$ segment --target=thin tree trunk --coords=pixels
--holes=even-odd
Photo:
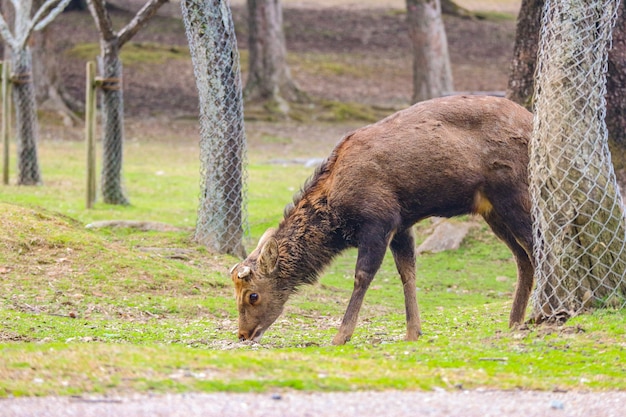
[[[103,117],[103,148],[101,182],[103,201],[109,204],[127,205],[130,203],[123,193],[122,180],[124,130],[124,119],[122,80],[122,66],[119,57],[119,50],[117,46],[117,38],[104,47],[104,53],[99,58],[99,71],[102,77],[101,94]]]
[[[99,58],[99,72],[102,79],[102,105],[104,122],[103,131],[103,148],[102,185],[104,203],[126,205],[130,203],[123,193],[121,176],[123,155],[124,129],[123,91],[122,86],[122,66],[119,56],[120,48],[139,31],[167,0],[149,0],[137,13],[130,22],[117,33],[113,29],[112,21],[106,9],[105,0],[88,0],[88,6],[100,33],[101,54]]]
[[[453,90],[453,82],[446,35],[441,13],[440,0],[407,0],[407,18],[410,38],[413,48],[413,92],[412,101],[417,102],[441,96],[445,93]]]
[[[26,47],[18,51],[13,51],[12,60],[12,71],[13,93],[17,129],[18,157],[18,185],[38,185],[42,183],[42,179],[39,165],[38,152],[38,122],[36,108],[36,100],[32,74],[32,57],[30,48]]]
[[[35,91],[33,80],[32,54],[28,43],[34,31],[43,29],[48,24],[60,13],[70,0],[45,0],[31,17],[32,0],[25,0],[19,1],[13,0],[12,16],[14,23],[12,28],[3,15],[0,15],[0,34],[6,44],[10,46],[12,67],[13,97],[14,98],[18,140],[18,184],[25,185],[36,185],[42,182],[38,159],[37,144],[38,126]]]
[[[537,53],[541,28],[541,19],[545,0],[522,0],[522,2],[517,20],[514,51],[511,65],[507,92],[506,94],[507,98],[525,107],[530,110],[532,110],[534,90],[534,80],[537,57]]]

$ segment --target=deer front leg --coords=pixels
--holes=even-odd
[[[415,252],[415,243],[412,227],[396,234],[391,242],[391,248],[397,269],[400,275],[403,286],[405,303],[406,319],[407,324],[406,341],[415,341],[422,335],[420,318],[416,294],[416,284],[415,265],[416,261]]]
[[[359,243],[355,274],[354,288],[347,308],[338,332],[332,341],[333,345],[342,345],[349,341],[355,329],[363,300],[368,288],[380,266],[384,257],[387,245],[387,240],[379,234],[371,233],[363,236],[374,236],[364,241]]]

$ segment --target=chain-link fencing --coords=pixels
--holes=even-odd
[[[103,136],[102,140],[103,146],[101,180],[101,190],[104,202],[110,204],[126,205],[130,203],[124,193],[122,179],[124,129],[124,117],[122,79],[122,65],[118,54],[111,54],[97,57],[100,77],[99,82],[101,93],[102,124]]]
[[[38,156],[38,138],[39,130],[36,106],[36,99],[32,73],[32,55],[29,47],[12,51],[11,68],[12,72],[10,78],[12,85],[17,140],[18,158],[18,185],[36,185],[41,184],[42,180]]]
[[[245,176],[246,143],[243,116],[243,103],[239,56],[231,12],[227,0],[181,0],[181,8],[193,64],[200,103],[201,191],[195,235],[196,240],[217,253],[229,253],[241,257],[246,256],[242,237],[247,229]]]
[[[534,220],[536,275],[537,286],[533,298],[533,316],[537,321],[565,319],[586,310],[601,307],[624,308],[626,304],[626,229],[624,207],[611,162],[605,122],[605,76],[607,64],[607,52],[619,0],[547,0],[544,11],[537,69],[534,130],[530,150],[530,190]]]

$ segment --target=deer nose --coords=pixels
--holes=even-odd
[[[239,331],[239,341],[244,341],[249,339],[249,332],[241,331]]]

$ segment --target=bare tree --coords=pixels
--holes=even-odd
[[[48,0],[31,16],[33,0],[10,0],[13,7],[15,20],[13,33],[3,16],[0,13],[0,34],[11,51],[11,80],[13,84],[13,99],[15,103],[15,115],[17,124],[18,160],[18,185],[36,185],[42,182],[37,151],[37,137],[39,129],[39,124],[37,118],[37,106],[35,100],[35,89],[33,84],[32,65],[32,54],[28,43],[33,33],[46,27],[57,15],[63,11],[69,0]]]
[[[125,205],[130,203],[123,193],[121,179],[123,140],[123,94],[121,78],[122,74],[122,64],[119,56],[120,50],[148,21],[167,0],[150,0],[142,7],[126,26],[118,32],[113,31],[113,25],[104,0],[88,0],[88,7],[96,23],[100,36],[101,53],[99,57],[99,71],[102,82],[101,86],[102,94],[103,122],[104,126],[103,143],[102,186],[103,199],[104,203]]]
[[[249,74],[244,93],[245,100],[272,103],[266,107],[277,108],[280,113],[289,113],[289,101],[301,101],[306,97],[292,79],[286,60],[286,53],[285,38],[283,30],[283,22],[282,9],[280,0],[247,0],[249,27]]]
[[[409,34],[413,48],[413,92],[412,101],[417,102],[440,96],[447,92],[453,90],[453,82],[445,29],[441,14],[441,5],[440,0],[406,0],[407,8],[407,21],[409,29]]]
[[[18,138],[18,185],[36,185],[42,182],[37,150],[38,134],[38,125],[35,94],[32,71],[32,54],[28,43],[33,33],[44,28],[63,10],[70,0],[47,0],[31,17],[32,7],[32,0],[11,0],[14,13],[14,27],[12,32],[3,15],[0,13],[0,34],[10,49],[11,61],[13,90]]]

